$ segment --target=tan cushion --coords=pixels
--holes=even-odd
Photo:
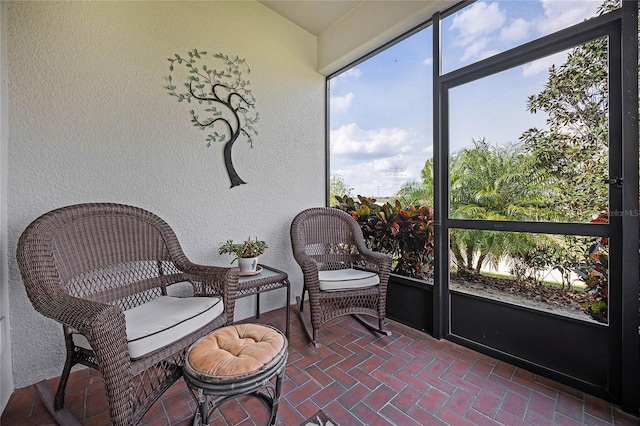
[[[349,268],[345,269],[320,271],[318,273],[320,291],[335,291],[366,288],[378,285],[380,281],[379,277],[376,273],[367,271]]]
[[[243,324],[224,327],[213,332],[199,341],[190,349],[188,361],[192,369],[200,373],[211,376],[232,376],[244,374],[257,370],[274,359],[284,347],[284,337],[272,328],[254,324]]]

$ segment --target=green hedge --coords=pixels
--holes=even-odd
[[[433,275],[434,238],[433,233],[433,210],[428,206],[413,206],[402,207],[398,200],[393,206],[388,202],[382,205],[375,204],[375,199],[359,196],[356,200],[347,196],[342,197],[336,196],[338,203],[335,207],[351,214],[360,226],[367,244],[370,249],[391,255],[393,259],[393,272],[400,275],[427,280]]]

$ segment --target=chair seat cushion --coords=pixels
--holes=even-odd
[[[285,345],[285,339],[283,335],[272,328],[256,324],[241,324],[221,328],[201,339],[190,348],[187,356],[189,367],[200,375],[211,377],[235,376],[250,373],[258,370],[273,360],[282,350]]]
[[[335,291],[366,288],[378,285],[380,282],[379,276],[374,272],[349,268],[345,269],[319,271],[318,274],[320,291]]]
[[[212,297],[183,297],[161,296],[148,302],[125,311],[125,317],[128,346],[130,358],[134,360],[172,343],[188,335],[212,321],[223,313],[224,306],[220,298]],[[72,334],[75,345],[87,349],[92,349],[84,335]]]

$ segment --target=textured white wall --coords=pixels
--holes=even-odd
[[[8,136],[7,127],[7,75],[6,52],[6,33],[0,29],[0,412],[2,412],[10,397],[13,387],[13,381],[11,363],[9,320],[8,275],[7,229],[7,140]],[[0,28],[4,28],[6,24],[5,17],[5,4],[0,1]]]
[[[229,265],[230,257],[216,255],[217,244],[228,238],[243,239],[250,235],[266,239],[270,247],[261,261],[289,272],[295,296],[301,289],[301,274],[292,257],[288,233],[291,218],[302,209],[324,204],[324,77],[316,72],[316,38],[256,2],[5,2],[9,81],[8,202],[9,292],[14,381],[17,388],[60,374],[63,361],[62,328],[34,311],[25,294],[14,257],[18,237],[29,222],[48,210],[73,203],[106,201],[126,203],[149,209],[164,218],[175,230],[187,255],[198,263]],[[187,105],[167,95],[168,58],[175,53],[185,54],[193,48],[236,55],[247,60],[260,119],[253,149],[241,141],[234,146],[234,165],[247,184],[230,189],[222,158],[222,146],[206,148],[205,133],[191,126]],[[284,290],[264,294],[264,310],[283,306]],[[245,299],[238,304],[237,318],[249,317],[255,302]]]

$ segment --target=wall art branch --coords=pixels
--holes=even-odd
[[[185,56],[175,54],[173,58],[167,58],[170,63],[167,89],[170,95],[177,98],[178,102],[189,104],[191,120],[194,126],[210,132],[206,139],[208,147],[216,143],[224,143],[224,161],[231,184],[231,188],[246,183],[236,172],[232,159],[232,146],[242,136],[253,149],[253,137],[258,135],[255,125],[259,119],[259,115],[255,108],[256,100],[250,88],[250,80],[243,78],[243,73],[250,74],[250,69],[243,58],[228,56],[222,53],[213,54],[216,63],[221,65],[216,69],[205,64],[207,52],[194,49]]]

